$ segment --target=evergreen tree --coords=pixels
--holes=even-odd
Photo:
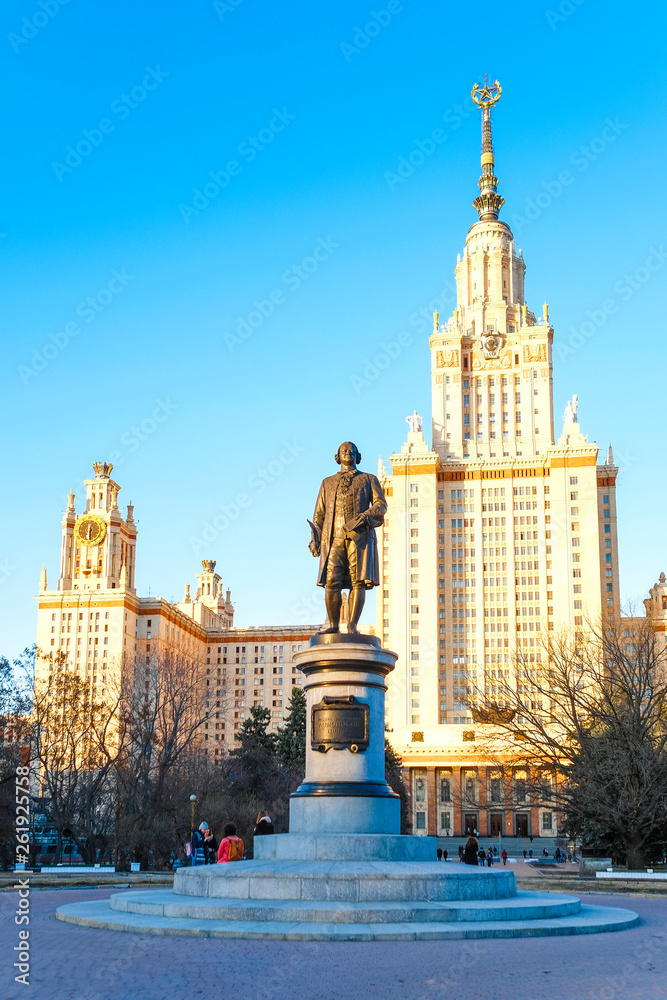
[[[389,785],[401,798],[401,833],[406,834],[411,833],[411,826],[408,807],[408,794],[403,781],[402,760],[385,736],[385,779]]]
[[[303,690],[296,684],[293,688],[284,725],[278,729],[277,752],[278,759],[283,766],[303,771],[305,767],[306,747],[306,697]]]
[[[240,746],[234,748],[229,754],[239,759],[252,751],[260,750],[273,757],[276,753],[278,742],[278,735],[267,730],[271,722],[271,713],[269,708],[254,705],[250,709],[250,716],[244,720],[239,730],[235,735],[235,739],[239,742]]]

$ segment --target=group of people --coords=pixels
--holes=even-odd
[[[470,865],[491,867],[497,858],[497,848],[493,849],[489,847],[487,851],[480,847],[478,841],[474,836],[470,836],[465,845],[459,846],[459,859],[464,863]],[[503,848],[500,857],[504,866],[507,866],[508,855],[507,851]]]
[[[192,835],[189,854],[191,866],[220,863],[226,863],[243,860],[245,853],[244,841],[237,835],[237,827],[233,822],[225,825],[222,838],[219,845],[212,830],[206,821],[202,821]],[[252,837],[274,833],[274,828],[269,815],[266,811],[260,811],[257,818]]]

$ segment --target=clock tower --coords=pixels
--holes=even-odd
[[[111,477],[113,466],[109,463],[96,462],[93,466],[95,477],[84,481],[86,492],[85,510],[78,516],[74,506],[75,497],[72,491],[68,497],[68,506],[62,521],[63,528],[60,577],[58,583],[58,591],[123,589],[134,592],[136,533],[132,504],[128,504],[126,519],[122,518],[118,505],[119,486]]]

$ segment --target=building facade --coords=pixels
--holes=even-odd
[[[387,717],[393,741],[411,775],[414,829],[425,834],[463,833],[472,825],[482,833],[556,835],[554,812],[529,802],[499,800],[499,777],[476,750],[470,703],[473,690],[492,700],[506,683],[521,683],[514,672],[518,656],[529,671],[539,667],[543,637],[564,627],[575,633],[606,611],[619,613],[615,486],[617,471],[610,448],[604,458],[580,430],[577,396],[568,401],[562,420],[554,415],[552,346],[554,333],[546,304],[537,318],[527,305],[524,288],[525,262],[508,225],[497,217],[504,200],[497,193],[490,114],[500,90],[496,85],[472,92],[483,113],[480,196],[473,202],[480,218],[470,229],[455,268],[457,300],[452,316],[442,324],[436,312],[431,338],[432,444],[428,443],[416,412],[404,444],[380,470],[389,508],[383,529],[377,632],[385,646],[400,654],[396,671],[391,675]],[[521,788],[525,775],[511,775],[511,785]]]
[[[139,597],[134,586],[137,537],[131,502],[123,518],[118,503],[119,485],[111,478],[112,466],[107,463],[94,463],[95,478],[85,480],[86,494],[83,510],[76,513],[74,493],[70,493],[62,524],[60,574],[55,590],[48,590],[46,567],[42,569],[38,605],[36,680],[45,680],[58,658],[85,681],[96,698],[109,697],[129,672],[135,684],[149,692],[153,672],[167,653],[177,655],[199,678],[210,718],[201,732],[201,745],[213,759],[234,745],[234,735],[254,704],[271,710],[271,727],[277,729],[286,712],[293,686],[302,682],[292,657],[317,629],[313,626],[235,628],[230,588],[224,588],[214,560],[203,560],[194,596],[186,583],[183,600],[174,604],[158,597]]]

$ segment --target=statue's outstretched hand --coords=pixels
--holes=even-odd
[[[314,540],[311,540],[308,546],[309,550],[314,557],[319,556],[320,552],[319,547]]]

